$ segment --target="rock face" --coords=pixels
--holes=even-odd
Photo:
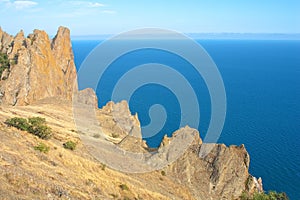
[[[198,132],[195,135],[194,140],[185,153],[176,161],[166,168],[166,173],[173,178],[173,180],[189,188],[194,197],[200,200],[213,199],[238,199],[241,195],[243,191],[251,193],[256,192],[262,192],[262,186],[256,178],[251,176],[248,171],[250,159],[244,145],[227,147],[223,144],[203,144]],[[202,145],[211,145],[212,149],[207,155],[202,158],[199,154]],[[174,136],[169,138],[165,136],[158,150],[159,152],[161,148],[169,149],[167,147],[172,141]],[[192,128],[185,127],[176,132],[190,132]],[[166,154],[173,154],[167,151]]]
[[[49,191],[42,188],[31,190],[27,184],[12,185],[15,181],[11,181],[10,174],[14,174],[19,168],[20,180],[30,179],[29,183],[33,180],[28,174],[32,174],[38,181],[40,177],[47,179],[48,187],[55,179],[57,184],[72,190],[91,184],[90,178],[87,184],[81,184],[87,177],[95,178],[95,172],[101,179],[97,183],[107,190],[95,188],[91,189],[81,188],[81,190],[69,194],[81,196],[75,199],[91,199],[91,196],[82,196],[97,193],[101,199],[110,199],[116,190],[120,190],[117,196],[129,198],[119,186],[124,180],[132,187],[130,199],[140,199],[140,194],[145,199],[194,199],[201,200],[230,199],[238,199],[244,191],[250,193],[263,191],[261,178],[257,179],[248,173],[250,159],[244,145],[227,147],[223,144],[203,144],[198,131],[189,127],[184,127],[173,133],[172,137],[165,136],[158,149],[150,149],[142,139],[140,123],[137,115],[131,115],[127,101],[117,103],[110,102],[102,108],[98,109],[96,93],[91,89],[87,89],[77,92],[76,72],[70,38],[70,31],[66,28],[60,27],[54,39],[50,40],[48,36],[44,31],[36,30],[26,38],[21,30],[14,38],[0,29],[0,52],[6,54],[11,62],[10,67],[3,72],[0,81],[0,117],[2,122],[10,116],[29,114],[25,116],[37,115],[49,119],[54,131],[61,134],[47,144],[55,145],[63,142],[56,139],[66,140],[66,134],[74,134],[67,137],[78,137],[74,128],[74,106],[80,108],[77,114],[77,129],[80,122],[83,128],[80,132],[86,137],[91,136],[93,142],[98,145],[101,137],[97,128],[101,127],[105,141],[104,145],[117,146],[122,150],[150,155],[145,158],[151,163],[165,163],[169,165],[162,165],[164,173],[155,170],[137,175],[121,173],[111,169],[104,171],[104,165],[100,171],[98,162],[88,156],[87,145],[81,146],[75,158],[69,151],[67,157],[55,156],[55,153],[48,155],[51,159],[52,165],[40,174],[35,174],[36,170],[32,166],[38,164],[37,169],[41,171],[40,163],[48,159],[39,160],[33,153],[32,147],[36,140],[30,144],[30,138],[23,133],[18,136],[23,138],[24,142],[18,143],[18,139],[12,139],[14,131],[0,122],[0,132],[8,138],[1,146],[9,145],[6,149],[13,149],[9,151],[3,151],[0,157],[0,176],[0,180],[5,184],[0,184],[0,191],[5,191],[4,198],[21,194],[17,189],[22,188],[26,193],[26,197],[42,194],[46,195]],[[55,100],[51,103],[38,105],[38,100],[44,99],[46,102],[46,97],[62,97],[67,101],[64,106]],[[52,177],[60,174],[53,170],[53,166],[70,174],[64,179]],[[20,162],[10,162],[10,157],[17,157]],[[37,101],[37,105],[23,107],[17,105],[26,105]],[[200,152],[207,147],[211,149],[205,155]],[[6,166],[17,167],[11,173]],[[33,158],[31,163],[24,166],[21,164]],[[42,180],[37,186],[43,186],[46,182]],[[109,160],[119,159],[110,155]],[[86,175],[82,176],[78,172],[85,171]],[[72,99],[74,93],[73,104],[68,101]],[[5,105],[13,105],[16,107],[5,107]],[[19,158],[27,155],[28,159]],[[128,156],[123,163],[128,163]],[[30,173],[23,173],[32,169]],[[78,181],[70,182],[74,178]],[[96,119],[92,118],[96,113]],[[21,146],[22,152],[18,152]],[[86,109],[91,109],[87,113]],[[54,165],[54,161],[58,163]],[[51,177],[47,177],[51,173]]]
[[[79,138],[74,123],[72,104],[64,101],[60,102],[53,98],[40,101],[32,105],[10,107],[0,106],[0,182],[0,199],[45,199],[46,196],[50,199],[112,199],[112,194],[118,199],[124,199],[130,197],[129,199],[144,199],[155,200],[160,199],[169,200],[173,199],[200,200],[238,199],[244,189],[247,192],[261,191],[261,179],[257,179],[248,174],[249,156],[244,146],[233,146],[227,147],[221,144],[212,144],[212,151],[203,157],[198,156],[200,149],[204,145],[197,130],[185,127],[175,132],[172,137],[166,137],[158,150],[161,156],[157,159],[169,159],[176,155],[176,149],[169,147],[176,138],[193,134],[194,139],[188,149],[175,161],[164,168],[146,173],[123,173],[99,162],[95,158]],[[48,124],[54,132],[54,137],[47,141],[40,140],[32,135],[7,126],[3,122],[7,119],[13,117],[27,117],[37,116],[45,118]],[[144,153],[147,148],[141,139],[132,136],[128,136],[116,144],[122,149],[133,152]],[[50,153],[45,154],[35,151],[33,147],[42,142],[51,148]],[[70,151],[63,148],[62,144],[68,140],[79,141],[75,151]],[[120,183],[128,186],[129,190],[121,190]],[[119,159],[110,156],[108,160]],[[109,124],[111,118],[105,118]],[[93,138],[94,142],[100,138]],[[90,101],[81,101],[85,104]],[[150,152],[155,156],[154,150]],[[128,163],[127,157],[124,163]],[[114,107],[114,103],[110,103]]]
[[[13,38],[14,37],[10,35],[3,31],[2,30],[0,26],[0,52],[2,52],[6,53],[12,42]]]
[[[0,104],[5,105],[26,105],[41,99],[48,97],[60,96],[68,99],[72,99],[73,87],[77,91],[76,75],[76,71],[70,38],[70,30],[61,26],[53,40],[50,40],[46,32],[40,30],[36,30],[25,39],[23,31],[20,31],[14,38],[0,29],[0,51],[7,54],[11,62],[10,67],[4,74],[3,72],[0,82]]]
[[[97,107],[98,109],[98,102],[97,97],[93,89],[89,88],[86,88],[86,89],[79,91],[75,93],[74,92],[73,100],[73,104],[83,105],[87,105],[92,107],[96,109]]]
[[[114,138],[119,139],[117,138],[123,139],[126,135],[132,136],[138,138],[142,138],[140,123],[138,119],[137,115],[132,115],[129,109],[128,103],[125,101],[118,102],[120,103],[109,102],[102,108],[97,111],[97,115],[99,120],[100,125],[103,129],[105,131],[110,133],[109,135]]]

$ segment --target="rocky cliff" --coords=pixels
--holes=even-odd
[[[188,127],[184,127],[173,133],[172,137],[165,136],[158,149],[150,149],[142,139],[140,124],[137,115],[131,115],[127,102],[123,101],[119,103],[110,102],[99,110],[97,106],[97,98],[93,89],[87,89],[76,93],[72,103],[73,85],[77,92],[76,81],[76,73],[70,39],[70,31],[66,28],[60,27],[55,37],[51,41],[45,32],[36,30],[26,38],[21,30],[14,38],[0,29],[0,51],[7,56],[10,61],[9,68],[5,69],[1,76],[0,85],[0,144],[0,199],[7,199],[145,199],[195,199],[199,200],[232,199],[238,199],[243,192],[250,193],[262,191],[262,181],[248,174],[250,158],[244,146],[233,146],[227,147],[222,144],[203,144],[198,131]],[[81,135],[93,144],[99,145],[101,138],[105,139],[105,145],[110,144],[126,151],[146,154],[148,161],[155,161],[170,163],[163,168],[145,173],[132,174],[120,172],[100,162],[90,155],[89,147]],[[8,126],[3,123],[6,119],[13,117],[23,117],[27,118],[34,116],[45,118],[53,133],[53,138],[47,141],[43,141],[35,136]],[[177,159],[178,149],[171,144],[178,139],[192,136],[193,142]],[[73,152],[64,149],[62,144],[69,140],[75,141],[79,147]],[[36,151],[33,147],[43,142],[50,147],[49,154],[44,154]],[[74,122],[74,106],[80,108],[79,113],[80,118],[78,123],[82,123],[83,127],[80,131]],[[212,145],[212,151],[205,155],[200,155],[200,149]],[[84,111],[89,108],[96,109],[91,113],[96,114],[96,121],[90,120],[89,112]],[[105,152],[104,158],[108,160],[118,159],[110,152]],[[97,127],[101,127],[103,138],[99,133]],[[121,163],[126,166],[128,159]]]
[[[131,116],[127,102],[123,101],[119,103],[109,102],[102,109],[96,109],[96,114],[99,121],[99,125],[107,137],[105,139],[116,145],[127,152],[135,152],[146,154],[151,151],[151,155],[147,157],[147,162],[168,163],[162,170],[164,175],[174,183],[181,185],[183,188],[187,188],[193,199],[203,200],[212,199],[210,200],[221,199],[239,199],[243,192],[250,193],[259,192],[263,192],[262,184],[262,180],[254,177],[249,173],[250,157],[244,145],[237,146],[233,145],[228,147],[223,144],[204,144],[198,131],[187,126],[180,129],[173,133],[171,137],[164,137],[158,149],[150,149],[141,137],[141,133],[140,124],[137,116]],[[94,155],[101,160],[111,159],[124,169],[128,168],[132,169],[131,161],[129,156],[119,163],[114,160],[116,155],[112,150],[109,152],[102,151],[100,156]],[[188,136],[193,136],[192,143],[182,155],[177,157],[181,150],[171,143],[178,138],[183,138]],[[88,93],[91,95],[80,95],[79,107],[83,108],[85,104],[89,104],[94,108],[97,101],[94,93],[89,89],[79,93]],[[84,129],[84,136],[90,135],[91,139],[84,142],[87,146],[91,145],[95,153],[98,145],[102,144],[98,138],[99,143],[95,143],[94,132],[89,124],[89,129]],[[201,148],[207,148],[212,150],[207,154],[201,155]],[[88,115],[81,113],[79,118],[86,119]],[[152,172],[144,174],[146,177],[151,176]],[[133,136],[132,132],[135,126],[137,130]],[[134,164],[139,165],[137,160]],[[173,159],[175,161],[168,162]],[[154,183],[148,184],[147,185],[156,184]],[[177,140],[180,142],[184,140]],[[185,145],[181,143],[178,145]]]
[[[5,105],[27,105],[46,97],[61,96],[71,100],[73,88],[77,89],[76,85],[76,71],[70,38],[70,30],[64,27],[59,27],[56,36],[51,40],[45,31],[36,30],[25,38],[23,31],[20,31],[14,38],[0,29],[0,52],[6,54],[10,62],[9,68],[5,69],[1,76],[0,83],[0,104]]]

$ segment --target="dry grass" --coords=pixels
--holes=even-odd
[[[160,172],[154,172],[146,174],[126,174],[113,170],[94,159],[87,151],[81,142],[73,122],[71,107],[69,103],[62,100],[52,99],[48,99],[31,106],[15,107],[0,107],[0,114],[0,199],[9,199],[13,198],[28,199],[127,199],[193,199],[190,195],[188,189],[177,184],[171,180],[165,175],[162,181]],[[26,132],[20,131],[14,128],[8,127],[2,122],[11,117],[41,117],[46,118],[47,123],[53,131],[53,138],[47,141],[42,140],[37,137]],[[47,154],[34,150],[34,146],[42,142],[51,148]],[[75,151],[71,151],[63,148],[63,143],[70,140],[78,144]],[[120,187],[121,184],[127,185],[128,190],[125,190]]]

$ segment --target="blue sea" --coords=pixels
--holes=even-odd
[[[300,41],[294,40],[197,40],[204,48],[215,62],[223,79],[227,98],[227,113],[224,128],[218,142],[228,145],[236,145],[245,144],[251,158],[250,173],[257,177],[262,177],[265,191],[274,190],[287,193],[291,200],[300,200]],[[148,145],[156,147],[165,133],[169,135],[178,128],[178,123],[180,116],[180,108],[178,100],[168,89],[155,84],[148,84],[134,92],[129,103],[132,114],[137,112],[142,125],[147,125],[150,121],[148,111],[152,104],[160,104],[164,106],[168,115],[167,121],[160,133],[154,137],[147,139]],[[114,85],[123,74],[134,66],[147,63],[160,63],[177,68],[191,64],[167,52],[149,49],[142,51],[134,51],[117,59],[105,73],[104,79],[100,80],[97,90],[97,94],[99,101],[99,108],[109,102]],[[181,72],[194,86],[201,109],[201,120],[198,128],[202,139],[207,131],[210,118],[210,100],[208,91],[201,77],[194,77],[194,72],[187,67],[181,68],[187,70]],[[73,47],[77,69],[94,47],[102,41],[92,40],[73,40]]]

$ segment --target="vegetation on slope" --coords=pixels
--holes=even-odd
[[[77,144],[75,142],[71,141],[67,141],[67,142],[63,144],[63,147],[66,149],[73,150],[71,151],[75,150]]]
[[[6,54],[5,53],[1,53],[0,51],[0,79],[2,75],[2,72],[3,74],[4,70],[9,69],[10,65],[10,62]]]
[[[17,54],[14,59],[9,59],[7,55],[7,54],[0,52],[0,78],[2,77],[2,81],[3,80],[4,80],[8,77],[3,77],[2,76],[3,73],[7,68],[9,71],[11,66],[16,64],[17,56]]]
[[[16,198],[25,199],[42,199],[46,196],[56,199],[163,199],[168,199],[168,196],[174,197],[175,195],[179,199],[192,199],[192,195],[188,189],[173,180],[174,174],[170,171],[157,171],[146,174],[129,175],[121,173],[110,168],[94,159],[87,151],[84,145],[82,145],[74,127],[71,109],[67,109],[63,103],[57,104],[46,104],[43,103],[39,105],[20,107],[8,107],[4,109],[0,109],[0,130],[1,140],[0,144],[1,148],[0,169],[0,191],[3,191],[0,196],[10,199]],[[7,127],[2,122],[6,120],[6,125],[10,121],[22,130],[29,131],[28,124],[38,124],[47,122],[42,118],[29,118],[34,115],[45,116],[55,135],[50,141],[43,141],[39,139]],[[283,195],[274,195],[270,192],[269,194],[256,194],[252,197],[245,195],[239,199],[245,200],[259,199],[266,200],[284,200],[288,198]],[[75,141],[77,151],[69,151],[65,150],[62,144],[67,141]],[[14,118],[21,115],[25,118]],[[52,99],[46,101],[52,102]]]
[[[30,133],[37,136],[42,139],[50,139],[52,135],[51,130],[51,128],[46,125],[46,121],[45,118],[38,117],[34,117],[26,119],[24,118],[15,117],[5,121],[5,123],[9,126],[15,127],[20,130],[29,132]]]
[[[252,195],[251,196],[245,193],[244,192],[241,196],[241,200],[287,200],[289,199],[286,194],[287,193],[278,193],[274,191],[270,191],[270,192],[266,194],[267,193],[255,193]]]
[[[34,147],[34,149],[39,151],[43,153],[48,153],[50,149],[50,147],[43,143],[40,143],[40,144]]]

